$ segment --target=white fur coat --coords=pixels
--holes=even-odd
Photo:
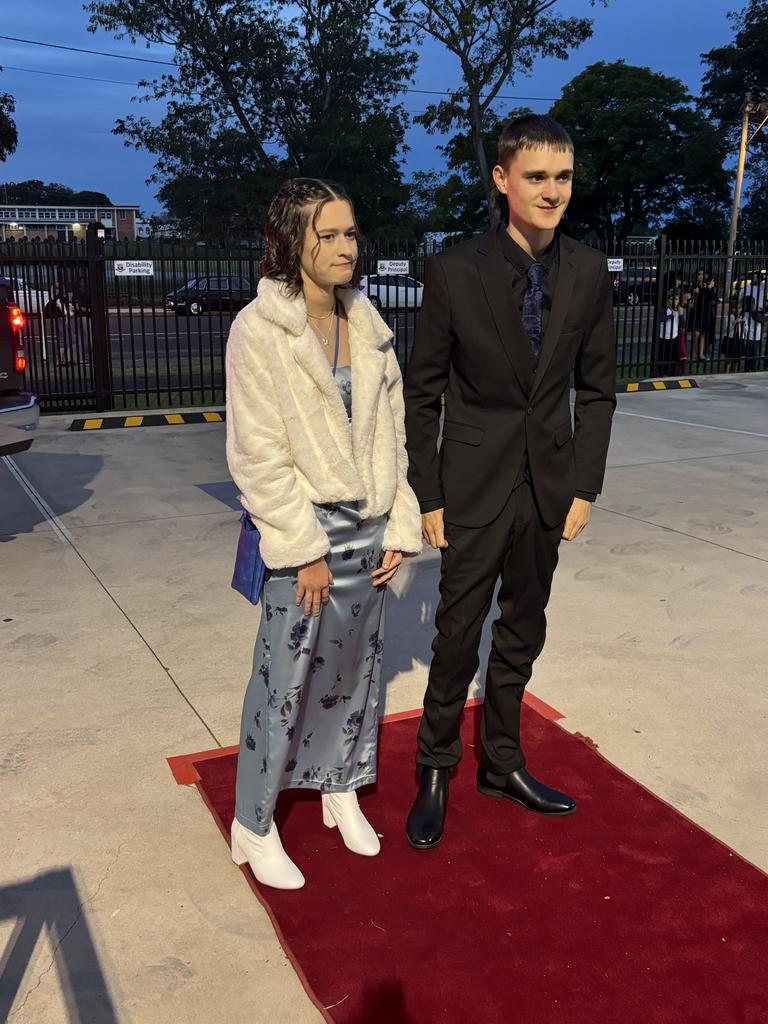
[[[266,565],[274,569],[302,565],[328,553],[329,542],[311,504],[357,499],[365,519],[389,513],[383,547],[413,555],[421,550],[421,521],[418,501],[408,484],[401,373],[391,343],[392,334],[368,299],[357,289],[338,290],[347,313],[352,367],[352,421],[348,417],[329,364],[308,321],[303,297],[290,298],[278,282],[264,277],[259,283],[256,299],[243,309],[232,324],[227,347],[227,460],[232,477],[241,492],[241,501],[261,533],[261,553]]]

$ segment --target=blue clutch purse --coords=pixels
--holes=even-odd
[[[267,569],[260,553],[260,533],[247,512],[243,511],[241,518],[241,526],[231,586],[254,605],[259,603]]]

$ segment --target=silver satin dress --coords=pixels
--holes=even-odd
[[[295,604],[297,568],[268,572],[261,599],[262,616],[255,646],[252,673],[245,696],[242,716],[236,787],[236,819],[259,835],[267,835],[279,792],[287,788],[309,788],[329,792],[351,791],[375,781],[385,588],[373,588],[370,574],[380,563],[386,516],[362,520],[355,501],[313,506],[332,546],[327,559],[334,579],[329,602],[318,617],[307,616]],[[336,380],[348,413],[351,417],[351,367],[337,367]]]

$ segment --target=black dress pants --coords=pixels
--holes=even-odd
[[[498,599],[500,616],[492,625],[492,649],[488,661],[481,731],[483,766],[501,775],[519,769],[526,763],[520,744],[520,710],[525,687],[531,676],[533,663],[542,650],[546,632],[546,610],[564,524],[549,529],[542,522],[528,481],[516,487],[496,520],[480,528],[459,527],[446,521],[445,536],[449,547],[442,552],[440,599],[436,614],[437,634],[432,645],[433,655],[418,738],[417,764],[438,768],[452,767],[461,759],[460,719],[470,684],[478,668],[480,635],[492,602],[495,585],[502,576]]]

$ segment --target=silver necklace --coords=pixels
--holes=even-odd
[[[323,334],[322,329],[313,326],[313,328],[319,337],[319,339],[324,347],[328,347],[330,343],[330,337]],[[307,313],[307,316],[312,320],[322,321],[326,320],[326,321],[333,317],[336,311],[335,306],[328,315],[318,316]]]

